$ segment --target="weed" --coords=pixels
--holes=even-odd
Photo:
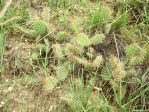
[[[111,17],[111,13],[109,8],[108,7],[104,7],[102,6],[98,9],[96,9],[91,18],[89,22],[90,28],[95,28],[100,27],[105,25],[110,21]]]

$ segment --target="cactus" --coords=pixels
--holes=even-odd
[[[68,33],[63,31],[61,32],[59,32],[56,36],[56,40],[60,43],[67,41],[70,37]]]
[[[91,37],[91,41],[93,45],[97,45],[103,43],[103,42],[105,39],[106,38],[104,34],[96,34],[92,39]]]
[[[102,55],[98,55],[100,56],[96,56],[96,57],[93,61],[93,65],[96,66],[98,66],[98,68],[102,65],[103,61],[103,59]]]
[[[61,80],[59,81],[64,81],[68,76],[71,70],[75,67],[73,63],[68,61],[66,61],[66,62],[62,64],[57,67],[56,68],[56,75],[57,79]]]
[[[64,57],[65,55],[62,48],[61,48],[60,44],[53,44],[52,47],[54,54],[55,57],[61,60],[62,60],[66,57]]]
[[[64,50],[66,55],[68,53],[80,54],[81,55],[84,51],[83,47],[76,45],[72,45],[74,44],[67,43],[65,46]]]
[[[37,37],[36,36],[36,34],[35,30],[29,30],[21,26],[17,25],[16,24],[13,28],[16,30],[20,30],[19,31],[28,35],[33,38]]]
[[[107,80],[112,80],[113,79],[115,81],[120,81],[124,78],[126,77],[126,71],[125,71],[123,62],[120,61],[117,57],[113,56],[111,56],[106,63],[105,67],[103,69],[102,74],[104,79]]]
[[[43,36],[47,34],[48,33],[48,29],[46,25],[41,21],[36,21],[38,22],[35,22],[32,29],[30,30],[18,25],[15,25],[14,28],[28,35],[32,38],[35,39],[39,36]]]
[[[126,49],[126,55],[129,59],[130,58],[137,55],[138,53],[139,52],[140,52],[142,48],[137,44],[135,43],[133,43],[129,45]]]
[[[81,22],[78,18],[77,20],[72,21],[71,27],[72,29],[75,33],[79,33],[81,29],[80,25],[81,27]]]
[[[44,91],[49,92],[50,92],[55,88],[59,81],[59,80],[52,76],[50,76],[46,77],[44,80],[43,78],[42,85],[44,86],[42,86]]]
[[[39,54],[35,52],[33,54],[32,52],[31,59],[33,60],[37,60],[39,56]]]
[[[48,29],[44,22],[39,20],[40,21],[35,22],[33,25],[33,30],[35,30],[37,35],[39,36],[43,36],[47,34],[48,30]]]
[[[93,37],[92,38],[88,38],[90,37],[85,34],[79,34],[76,38],[76,40],[75,40],[77,44],[83,47],[88,47],[88,46],[102,44],[105,38],[106,38],[104,34],[97,34]]]
[[[92,43],[88,36],[85,34],[79,34],[76,38],[76,43],[81,46],[84,47],[86,47],[92,45]]]
[[[90,68],[95,69],[100,67],[103,61],[103,60],[102,56],[98,56],[94,59],[96,60],[93,60],[93,62],[86,60],[88,59],[81,58],[72,53],[69,53],[67,56],[69,60],[70,60],[77,63],[82,65],[87,68]]]
[[[59,79],[61,81],[65,80],[69,74],[69,70],[66,65],[60,65],[62,66],[58,66],[56,69],[56,75],[57,79]]]

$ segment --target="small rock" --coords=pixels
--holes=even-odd
[[[6,103],[2,101],[1,100],[1,105],[4,105]]]

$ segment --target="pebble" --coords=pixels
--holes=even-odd
[[[1,105],[4,105],[6,103],[2,101],[1,100]]]

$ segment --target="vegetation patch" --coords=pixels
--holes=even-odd
[[[149,38],[149,0],[1,0],[0,3],[0,81],[0,112],[82,112],[149,112]]]

